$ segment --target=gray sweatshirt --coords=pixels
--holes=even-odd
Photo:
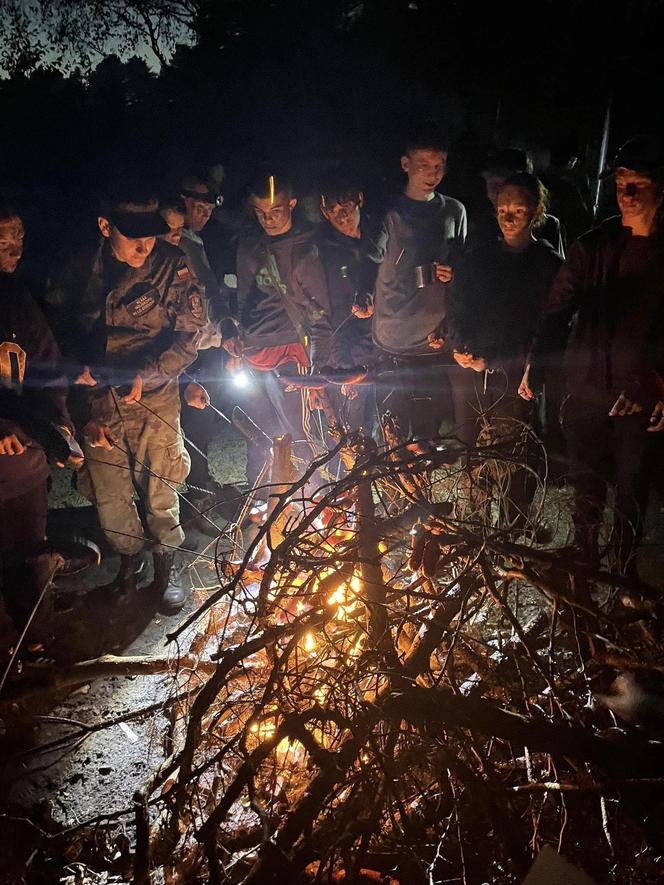
[[[427,336],[440,328],[445,316],[445,286],[437,281],[417,288],[416,267],[430,265],[434,261],[453,265],[465,242],[467,227],[466,211],[463,205],[455,199],[436,193],[430,201],[417,201],[401,194],[386,215],[375,251],[370,257],[380,265],[376,281],[372,337],[378,346],[387,352],[399,355],[433,355],[437,352],[427,346]]]

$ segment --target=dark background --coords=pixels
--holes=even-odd
[[[90,228],[97,195],[109,179],[132,172],[163,192],[184,170],[224,163],[227,206],[238,207],[253,166],[264,159],[290,168],[301,190],[309,188],[322,167],[339,162],[356,167],[374,201],[400,183],[398,158],[406,131],[432,120],[447,131],[452,145],[446,190],[474,205],[478,198],[477,169],[489,143],[529,147],[541,169],[553,158],[577,154],[594,176],[607,103],[612,103],[611,152],[630,134],[659,128],[661,122],[663,5],[659,2],[631,2],[615,8],[593,0],[495,3],[456,0],[371,0],[355,4],[333,0],[197,2],[186,45],[173,46],[159,71],[125,50],[140,41],[129,29],[122,36],[125,62],[113,54],[85,69],[64,69],[49,59],[49,40],[57,49],[58,33],[43,34],[47,51],[32,55],[18,43],[3,54],[11,75],[0,81],[0,188],[18,198],[33,238],[46,250],[57,251],[68,236]],[[80,19],[80,50],[85,55],[85,29],[104,19],[101,1],[92,20]],[[76,53],[76,18],[69,46]]]

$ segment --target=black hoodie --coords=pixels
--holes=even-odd
[[[554,248],[545,240],[534,240],[524,251],[516,252],[507,249],[501,237],[470,250],[457,264],[453,283],[448,288],[448,318],[453,346],[460,351],[470,353],[477,358],[484,358],[489,368],[508,363],[524,363],[554,276],[562,263],[562,259]]]
[[[321,365],[329,360],[331,332],[330,310],[325,273],[311,229],[294,228],[279,236],[253,235],[239,241],[237,263],[239,315],[244,349],[251,355],[265,348],[301,342],[305,334],[311,337],[311,361]]]

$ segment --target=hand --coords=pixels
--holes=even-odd
[[[0,437],[0,455],[7,455],[12,456],[17,455],[21,455],[27,450],[16,434],[10,433]]]
[[[373,296],[368,295],[364,303],[354,303],[351,309],[353,316],[359,319],[366,319],[371,317],[374,312],[374,301]]]
[[[323,396],[320,389],[312,388],[308,388],[308,399],[309,407],[312,411],[323,410]]]
[[[474,359],[473,355],[466,352],[460,352],[456,351],[452,354],[454,359],[460,367],[465,368],[463,369],[471,368],[473,363]]]
[[[486,371],[487,367],[486,361],[482,358],[477,358],[471,360],[468,367],[478,373]]]
[[[524,374],[518,388],[518,395],[526,401],[531,401],[535,395],[530,386],[529,377],[530,366],[527,366],[524,372]]]
[[[440,350],[444,345],[445,341],[444,337],[440,336],[438,332],[431,332],[427,338],[427,343],[429,347],[434,350]]]
[[[137,373],[130,390],[127,394],[121,397],[121,403],[127,404],[138,403],[141,399],[143,388],[143,381],[141,376]]]
[[[83,430],[83,434],[87,439],[90,446],[94,448],[99,447],[110,451],[118,441],[108,426],[104,423],[93,419],[87,424]]]
[[[358,391],[355,385],[351,384],[342,384],[341,387],[341,393],[349,400],[355,399],[358,395]]]
[[[647,428],[648,432],[659,432],[664,430],[664,401],[660,400],[656,404],[651,415],[650,420],[651,426]]]
[[[242,349],[240,339],[237,337],[231,337],[223,340],[222,343],[223,348],[233,357],[240,358]]]
[[[97,381],[92,375],[89,367],[85,366],[83,370],[74,380],[74,385],[92,386],[97,386]]]
[[[71,453],[67,459],[66,463],[63,461],[57,461],[56,466],[63,468],[67,466],[77,471],[82,465],[84,461],[84,456],[77,454]],[[66,425],[58,425],[58,429],[62,432],[63,436],[68,440],[73,437],[72,429]]]
[[[187,405],[195,409],[203,410],[210,405],[210,398],[206,389],[201,385],[195,382],[191,382],[185,387],[184,394],[184,398]]]
[[[621,393],[609,412],[609,416],[614,417],[619,416],[621,417],[636,414],[642,412],[642,406],[638,403],[628,398],[623,391]]]
[[[436,277],[438,281],[445,284],[450,282],[453,280],[454,274],[452,267],[448,265],[441,264],[437,262],[433,262]]]

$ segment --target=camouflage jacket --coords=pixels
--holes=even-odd
[[[91,260],[71,265],[64,276],[47,293],[48,306],[66,355],[76,364],[89,366],[94,376],[112,387],[129,383],[138,372],[142,377],[144,391],[155,390],[176,379],[196,358],[199,343],[208,323],[203,288],[194,276],[181,251],[165,242],[159,240],[141,268],[132,268],[115,260],[110,254],[107,244],[103,243]]]

